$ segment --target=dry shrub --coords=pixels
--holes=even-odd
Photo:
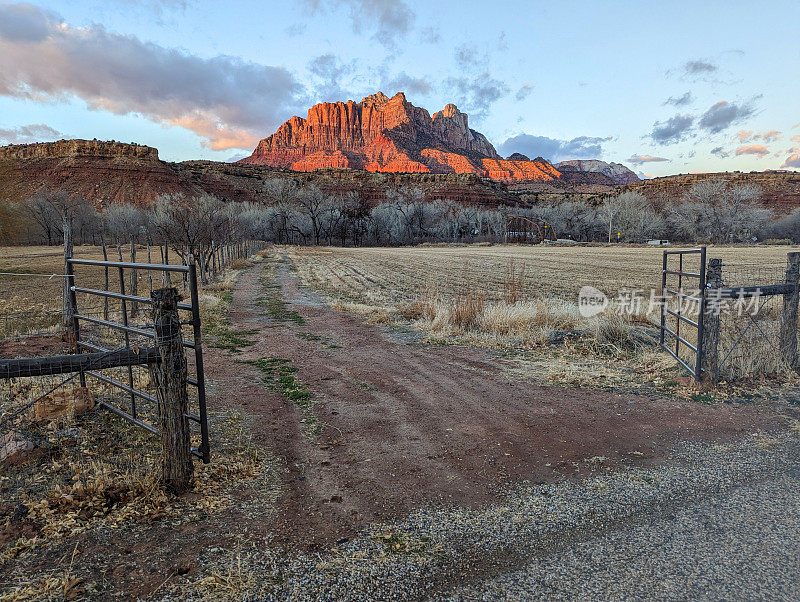
[[[230,268],[236,270],[240,270],[252,265],[248,260],[241,258],[237,258],[230,263]]]
[[[388,324],[392,322],[392,314],[388,311],[381,309],[377,308],[374,310],[367,314],[366,322],[369,324]]]
[[[719,338],[720,363],[724,360],[720,370],[722,376],[728,380],[737,380],[759,374],[771,375],[790,372],[791,368],[784,360],[780,349],[781,315],[781,305],[770,303],[754,316],[730,314],[722,316]]]
[[[224,273],[224,277],[221,279],[204,286],[204,290],[221,292],[226,291],[233,291],[237,279],[240,272],[236,270],[229,270]]]
[[[638,318],[634,316],[610,312],[606,312],[593,319],[591,332],[595,343],[599,351],[609,352],[638,351],[655,346],[658,340],[652,325],[644,326],[634,325]]]
[[[219,297],[209,294],[205,293],[200,295],[198,299],[199,303],[200,310],[203,311],[211,310],[218,306],[221,300]]]

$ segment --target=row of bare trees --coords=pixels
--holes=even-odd
[[[18,208],[0,202],[0,243],[34,243],[61,244],[65,222],[68,218],[76,243],[129,245],[135,255],[136,244],[159,245],[185,259],[190,255],[197,260],[203,273],[221,246],[244,240],[260,240],[280,243],[314,245],[407,245],[427,241],[436,242],[505,241],[510,216],[523,216],[547,225],[548,237],[587,241],[641,241],[652,238],[666,238],[677,241],[722,243],[781,238],[800,240],[800,210],[776,220],[758,204],[761,190],[753,185],[728,185],[723,181],[709,180],[692,185],[681,198],[648,198],[639,193],[627,192],[606,198],[599,204],[571,200],[522,208],[503,207],[495,209],[467,206],[448,200],[426,201],[423,191],[411,187],[387,191],[385,200],[372,208],[355,191],[331,195],[313,185],[301,186],[291,179],[276,178],[266,181],[257,203],[225,202],[208,194],[194,197],[175,195],[160,196],[150,207],[113,206],[100,213],[83,198],[63,192],[40,191]]]
[[[759,205],[761,191],[759,187],[747,184],[730,186],[722,180],[710,180],[697,183],[687,190],[682,197],[676,199],[665,197],[650,199],[639,193],[627,192],[606,199],[597,207],[578,201],[570,201],[548,206],[534,207],[527,212],[547,222],[556,237],[585,241],[616,241],[639,242],[653,238],[670,239],[689,242],[707,241],[713,243],[744,242],[779,236],[779,231],[787,230],[784,220],[773,220],[770,212]]]

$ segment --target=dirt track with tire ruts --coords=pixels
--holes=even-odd
[[[254,345],[237,354],[209,347],[207,365],[211,388],[211,404],[240,406],[254,417],[255,439],[280,459],[285,470],[276,528],[279,541],[313,549],[352,535],[371,522],[403,515],[422,505],[437,504],[472,506],[495,501],[505,485],[583,476],[621,466],[658,463],[679,439],[724,440],[775,424],[776,416],[766,405],[705,405],[693,402],[611,394],[603,391],[538,385],[509,378],[506,361],[482,350],[457,346],[433,346],[408,343],[380,326],[365,324],[359,316],[330,309],[298,286],[297,278],[283,267],[278,273],[280,291],[290,308],[301,315],[306,324],[274,321],[259,304],[264,264],[258,264],[241,273],[234,290],[229,320],[233,330],[252,331]],[[273,357],[288,359],[297,369],[296,375],[314,395],[313,412],[322,430],[314,438],[304,434],[303,411],[263,384],[259,370],[242,361]]]

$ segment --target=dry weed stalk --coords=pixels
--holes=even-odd
[[[507,305],[514,305],[520,301],[524,287],[524,283],[526,272],[526,267],[524,262],[518,272],[516,271],[514,258],[511,258],[506,267],[505,277],[502,285],[501,298]]]

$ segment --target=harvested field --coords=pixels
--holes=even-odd
[[[303,280],[338,299],[382,307],[394,307],[414,299],[428,287],[433,286],[444,295],[454,298],[468,282],[474,289],[485,292],[489,299],[501,299],[509,268],[517,274],[524,269],[521,291],[525,299],[559,298],[575,302],[581,285],[592,285],[612,296],[622,289],[650,289],[660,287],[661,256],[664,248],[645,246],[623,246],[579,245],[575,246],[471,245],[467,246],[428,246],[387,248],[292,247],[289,255]],[[708,247],[708,257],[721,257],[725,263],[769,264],[785,267],[787,252],[796,248],[783,246],[725,247]]]

